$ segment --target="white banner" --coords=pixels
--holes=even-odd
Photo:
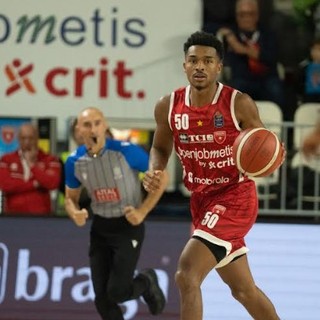
[[[41,0],[0,0],[0,67],[1,72],[0,91],[0,116],[39,116],[58,117],[58,138],[63,141],[66,137],[68,117],[76,115],[84,107],[92,105],[103,108],[108,117],[132,120],[132,126],[135,119],[152,119],[155,102],[163,95],[187,83],[182,69],[183,57],[183,44],[190,34],[201,28],[201,2],[197,0],[164,0],[160,1],[144,0],[115,0],[111,1],[93,0],[87,1],[71,0],[57,1]]]

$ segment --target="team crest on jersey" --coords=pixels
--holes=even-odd
[[[180,133],[179,136],[179,141],[182,143],[188,143],[189,141],[188,134],[184,133]]]
[[[219,128],[223,127],[224,125],[224,119],[221,113],[220,112],[216,112],[214,115],[214,127]]]
[[[226,139],[226,131],[216,131],[218,132],[214,132],[214,139],[216,143],[220,144],[224,143],[224,142]]]

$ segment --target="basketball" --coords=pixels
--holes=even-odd
[[[250,128],[245,130],[244,130],[238,135],[233,144],[232,154],[236,165],[239,171],[248,176],[255,177],[263,177],[271,174],[281,165],[283,150],[281,146],[281,143],[275,133],[265,128]]]

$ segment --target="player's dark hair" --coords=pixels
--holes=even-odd
[[[224,57],[224,51],[222,42],[216,37],[212,34],[201,31],[198,31],[194,33],[190,35],[190,36],[184,44],[184,53],[187,54],[188,49],[192,46],[196,45],[213,47],[216,50],[217,54],[222,61]]]

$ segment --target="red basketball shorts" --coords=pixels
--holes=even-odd
[[[256,220],[258,212],[258,202],[255,183],[251,180],[233,185],[220,191],[216,191],[211,193],[192,193],[190,203],[193,227],[193,237],[197,238],[206,244],[215,256],[218,262],[216,268],[223,267],[236,258],[248,252],[248,248],[246,248],[244,238],[252,227]]]

